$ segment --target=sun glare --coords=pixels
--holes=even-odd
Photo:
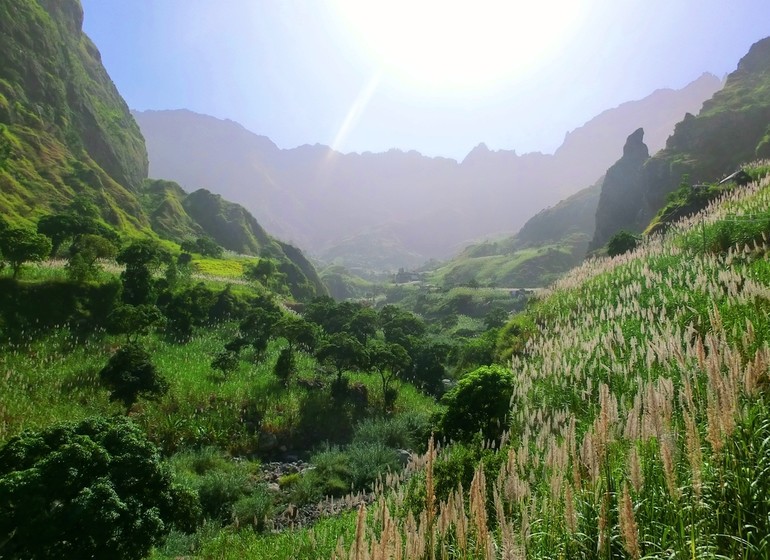
[[[430,90],[475,91],[494,88],[498,83],[524,76],[565,47],[571,32],[578,24],[582,4],[577,0],[406,0],[334,0],[335,8],[358,43],[384,74],[410,86]]]

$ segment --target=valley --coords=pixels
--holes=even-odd
[[[9,0],[0,9],[0,260],[0,558],[239,559],[363,559],[770,558],[770,151],[770,37],[756,42],[723,81],[707,73],[680,90],[666,89],[606,111],[569,133],[554,154],[491,150],[481,143],[461,161],[406,151],[344,153],[321,144],[285,149],[233,122],[189,111],[131,111],[102,64],[100,50],[83,32],[84,8],[79,0]]]

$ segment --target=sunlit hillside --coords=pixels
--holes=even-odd
[[[699,214],[677,224],[666,236],[652,238],[636,251],[611,259],[591,260],[569,274],[527,312],[539,328],[512,358],[515,392],[511,402],[511,430],[499,451],[485,450],[475,471],[462,468],[470,460],[468,448],[455,445],[429,456],[423,473],[358,516],[355,538],[338,545],[334,558],[763,558],[770,556],[770,452],[770,406],[767,401],[770,357],[770,260],[767,253],[770,228],[770,179],[728,193]]]

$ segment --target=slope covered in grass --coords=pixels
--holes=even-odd
[[[697,215],[672,227],[667,235],[651,238],[635,252],[610,259],[590,260],[560,281],[527,312],[540,328],[513,356],[514,388],[511,431],[497,452],[487,452],[466,488],[446,493],[446,464],[455,460],[451,449],[428,456],[425,473],[358,519],[358,536],[340,548],[343,558],[377,558],[377,551],[400,549],[404,558],[440,557],[469,558],[766,558],[770,553],[770,493],[768,481],[770,326],[770,181],[765,180],[727,194]]]

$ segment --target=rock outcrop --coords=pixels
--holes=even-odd
[[[640,128],[631,134],[624,145],[622,158],[608,169],[602,185],[596,215],[596,228],[589,250],[593,250],[604,245],[614,233],[638,221],[638,211],[644,197],[642,190],[643,186],[643,166],[649,159],[649,150],[643,141],[644,130]]]

